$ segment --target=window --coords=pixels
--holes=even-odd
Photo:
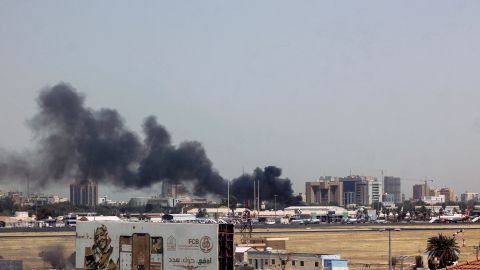
[[[300,261],[300,266],[304,266],[304,261]]]
[[[258,269],[258,261],[259,260],[255,259],[255,269]]]
[[[284,260],[282,260],[281,263],[281,265],[286,265],[286,261]]]
[[[319,266],[319,262],[315,262],[315,267],[318,267]]]
[[[295,266],[295,260],[292,260],[292,266]]]
[[[271,265],[275,265],[275,260],[273,258],[271,261]]]
[[[249,263],[251,266],[252,262],[252,259],[249,259]]]

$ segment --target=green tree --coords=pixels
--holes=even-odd
[[[458,205],[461,212],[461,213],[466,214],[467,206],[468,205],[464,202],[459,202]]]
[[[11,215],[16,209],[17,208],[13,200],[9,197],[6,197],[0,200],[0,212],[2,212],[5,214]]]
[[[434,236],[429,238],[427,242],[427,246],[426,251],[428,254],[429,262],[432,263],[436,257],[438,261],[438,268],[444,268],[451,265],[456,261],[457,261],[459,257],[460,249],[456,242],[456,239],[453,237],[449,237],[440,233],[438,236]]]
[[[339,203],[335,201],[329,201],[328,204],[328,206],[339,206]]]
[[[147,213],[152,211],[154,208],[152,204],[146,204],[145,208],[145,212],[147,212]]]
[[[202,218],[207,217],[207,212],[205,208],[201,209],[203,208],[199,208],[196,215],[197,218]]]
[[[50,207],[46,206],[42,206],[41,208],[40,206],[36,212],[37,216],[37,220],[41,220],[46,219],[50,217],[55,217],[55,211]]]
[[[398,261],[396,257],[392,257],[391,260],[391,262],[390,262],[393,269],[395,270],[395,266],[396,267]]]
[[[420,200],[419,200],[415,202],[415,205],[418,206],[425,206],[426,204],[424,201]]]
[[[414,269],[421,268],[425,267],[424,266],[423,264],[423,260],[422,256],[418,255],[419,256],[415,256],[415,265]]]

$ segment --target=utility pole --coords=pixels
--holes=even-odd
[[[391,270],[392,261],[391,260],[391,230],[388,230],[389,248],[388,253],[389,251],[388,255],[389,259],[387,260],[389,261],[388,265],[389,265],[388,269]]]
[[[257,183],[258,187],[257,188],[257,212],[258,214],[261,208],[260,203],[260,181],[258,178]]]
[[[231,216],[230,215],[230,180],[227,180],[227,217]]]
[[[275,216],[275,220],[277,217],[277,212],[276,203],[278,194],[277,196],[275,193],[274,198],[274,204]]]
[[[476,259],[478,262],[479,256],[480,243],[479,241],[479,245],[475,246],[474,245],[474,249],[476,250]]]
[[[400,231],[400,229],[398,228],[387,227],[387,228],[382,229],[378,230],[381,232],[386,231],[388,231],[388,270],[391,270],[392,261],[391,252],[391,231]]]
[[[253,189],[254,187],[253,192],[253,210],[255,213],[256,205],[256,188],[255,177],[253,180]]]

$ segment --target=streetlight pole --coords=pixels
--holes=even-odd
[[[398,228],[387,227],[387,228],[380,229],[379,231],[383,232],[384,231],[388,231],[388,270],[391,270],[392,261],[391,254],[391,231],[400,231],[400,229]]]
[[[276,202],[278,194],[277,196],[275,193],[274,198],[274,202],[275,216],[275,220],[277,217],[277,213]]]
[[[391,263],[392,265],[391,258],[391,230],[388,230],[389,247],[388,260],[388,269],[391,270]]]
[[[227,217],[231,216],[230,215],[230,180],[227,180]]]

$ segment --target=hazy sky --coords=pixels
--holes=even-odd
[[[32,135],[25,122],[37,112],[35,98],[41,88],[61,81],[68,82],[87,95],[87,105],[93,108],[106,107],[116,108],[124,117],[129,127],[138,131],[144,117],[153,113],[172,134],[174,141],[195,140],[202,142],[215,166],[224,177],[233,178],[258,166],[275,165],[282,168],[284,175],[294,180],[295,192],[304,192],[304,182],[325,175],[346,176],[351,168],[353,174],[380,176],[380,172],[401,177],[404,192],[410,194],[412,185],[428,177],[435,180],[433,187],[451,186],[460,193],[466,190],[479,192],[480,165],[480,1],[279,1],[0,1],[0,146],[13,151],[32,147]]]

